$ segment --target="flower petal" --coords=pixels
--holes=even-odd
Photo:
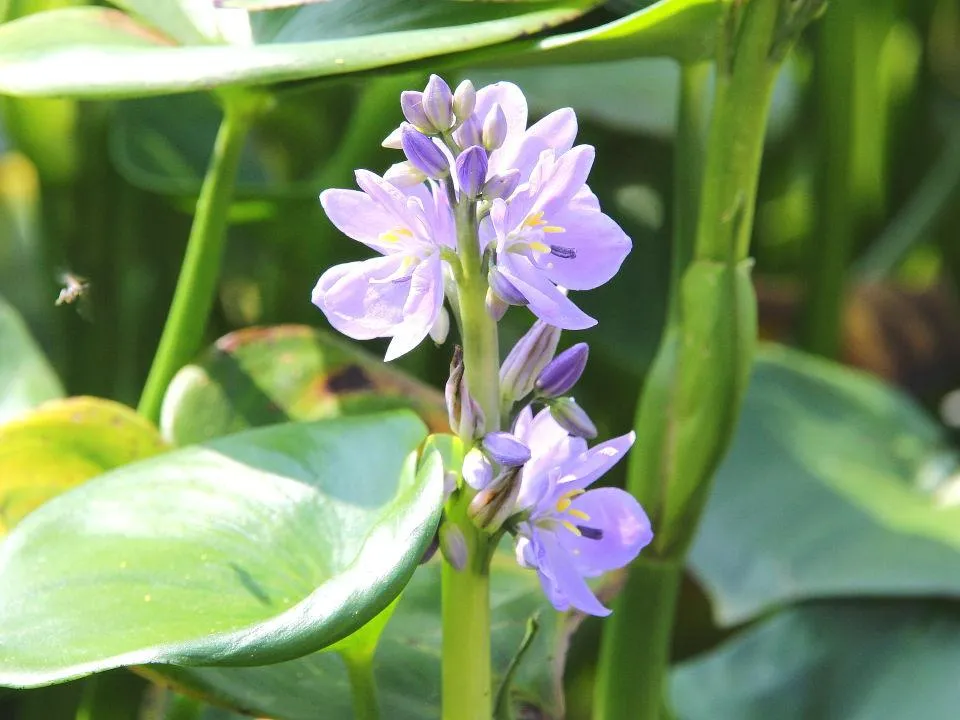
[[[557,489],[558,496],[573,490],[586,488],[605,473],[623,457],[633,444],[635,439],[635,433],[631,432],[597,445],[583,453],[570,459],[561,465],[559,482]]]
[[[560,542],[573,558],[580,574],[591,577],[625,566],[632,561],[653,538],[650,520],[636,499],[627,492],[618,488],[605,487],[589,491],[573,500],[566,514],[573,511],[574,517],[567,518],[570,522],[600,531],[602,536],[592,539],[586,533],[578,536],[571,532],[557,531]]]
[[[399,224],[395,215],[379,204],[364,192],[342,189],[327,189],[320,194],[321,205],[332,223],[347,236],[362,243],[383,254],[389,254],[404,250],[402,242],[392,242],[381,239],[381,235],[395,230]]]
[[[474,113],[481,123],[495,104],[499,104],[506,118],[507,130],[507,137],[522,135],[526,129],[528,114],[527,101],[521,89],[513,83],[501,81],[481,88],[477,91]]]
[[[407,196],[400,190],[376,174],[366,170],[355,170],[355,176],[358,186],[368,195],[387,213],[393,216],[395,225],[399,225],[411,231],[416,231],[416,219],[408,209]]]
[[[535,267],[528,258],[508,253],[504,253],[498,267],[503,274],[524,296],[529,302],[528,306],[533,313],[546,322],[562,329],[572,330],[585,329],[596,325],[596,320],[583,312],[571,301],[551,282],[546,278],[541,270]]]
[[[580,145],[553,159],[547,152],[543,153],[531,176],[531,185],[535,190],[537,197],[532,210],[543,212],[544,218],[553,224],[553,216],[564,209],[568,204],[580,191],[585,184],[593,163],[595,155],[594,147],[587,145]]]
[[[578,130],[576,116],[573,108],[562,108],[552,112],[528,128],[525,135],[529,138],[537,137],[542,139],[547,147],[553,148],[559,154],[564,153],[572,148]]]
[[[607,616],[612,612],[600,603],[576,568],[573,557],[561,545],[556,535],[552,532],[535,528],[533,540],[539,579],[548,598],[558,610],[565,610],[572,606],[585,613],[598,616]]]
[[[392,335],[404,320],[403,309],[407,299],[410,276],[414,269],[406,254],[398,254],[334,266],[322,275],[313,291],[312,301],[322,310],[333,327],[351,338],[362,340]]]
[[[561,212],[549,217],[551,225],[562,227],[565,231],[544,234],[544,242],[551,247],[551,252],[538,254],[535,262],[554,283],[575,290],[593,289],[607,282],[616,274],[632,247],[631,240],[614,220],[601,212],[584,210],[569,206]]]
[[[403,321],[395,330],[393,339],[387,349],[384,360],[388,362],[412,350],[425,338],[436,321],[443,303],[444,293],[442,266],[439,254],[435,253],[417,265],[409,277],[408,294],[402,308]]]

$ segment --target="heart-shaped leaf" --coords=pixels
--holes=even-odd
[[[712,653],[683,665],[673,673],[671,688],[677,716],[689,720],[898,720],[909,718],[952,720],[960,706],[960,690],[956,670],[960,663],[960,620],[954,612],[932,603],[826,604],[786,610],[734,637]]]
[[[582,15],[596,0],[556,0],[534,3],[462,3],[445,0],[422,0],[414,4],[401,0],[350,0],[261,13],[250,19],[230,17],[231,25],[202,31],[205,36],[215,31],[233,38],[234,43],[195,43],[181,37],[179,43],[152,27],[117,10],[92,7],[69,8],[40,13],[0,26],[0,92],[16,95],[53,95],[77,97],[133,97],[215,88],[279,83],[373,69],[490,45],[555,26]],[[165,32],[182,35],[183,16],[158,18],[139,1],[136,7]],[[211,13],[236,12],[210,9]]]
[[[164,399],[161,420],[162,433],[172,443],[183,446],[247,428],[291,420],[313,420],[329,417],[359,415],[400,407],[414,409],[435,432],[447,431],[448,421],[442,394],[340,339],[305,326],[290,325],[240,330],[223,337],[196,364],[185,367],[173,380]]]
[[[210,701],[256,715],[267,715],[278,720],[315,720],[318,706],[324,709],[323,717],[338,720],[352,718],[349,680],[342,661],[335,653],[322,652],[284,663],[262,667],[236,668],[163,668],[161,676],[152,668],[145,669],[149,676],[160,681],[165,679]],[[544,717],[563,717],[563,700],[560,680],[570,619],[555,612],[545,599],[535,574],[518,566],[510,551],[496,553],[491,572],[492,636],[491,640],[495,682],[499,681],[521,642],[528,617],[539,613],[540,629],[518,669],[511,689],[514,708],[537,708]],[[381,716],[393,720],[429,720],[440,717],[440,562],[434,561],[418,569],[405,591],[380,641],[374,660]]]
[[[734,444],[720,471],[691,555],[692,567],[709,592],[719,621],[727,625],[746,620],[770,606],[800,599],[822,597],[896,595],[960,595],[960,480],[956,452],[949,447],[938,426],[902,394],[865,375],[783,348],[766,348],[755,367]]]
[[[0,537],[30,512],[51,498],[108,470],[163,452],[168,448],[154,427],[127,407],[107,400],[83,397],[49,402],[22,418],[0,426]]]
[[[17,312],[0,297],[0,395],[0,424],[24,413],[43,402],[64,395],[58,379]]]
[[[408,411],[269,427],[186,448],[115,470],[52,500],[22,521],[0,546],[0,684],[20,687],[51,683],[118,666],[149,663],[188,665],[248,665],[284,661],[321,649],[351,634],[387,607],[409,580],[436,528],[442,503],[442,466],[438,453],[430,453],[417,473],[417,449],[426,434],[425,426]]]

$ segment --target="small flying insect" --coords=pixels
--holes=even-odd
[[[59,277],[62,287],[55,302],[55,306],[77,303],[78,315],[91,322],[91,315],[89,299],[90,281],[85,278],[68,271],[63,271]]]

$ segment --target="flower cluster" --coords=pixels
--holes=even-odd
[[[589,349],[582,343],[556,355],[561,330],[587,329],[597,323],[568,297],[567,290],[588,290],[602,285],[616,275],[632,244],[616,222],[602,212],[586,181],[595,157],[592,146],[574,145],[578,122],[572,109],[560,109],[527,127],[527,103],[519,87],[502,81],[476,90],[468,80],[453,90],[440,78],[432,75],[423,92],[403,92],[400,102],[405,121],[383,141],[384,146],[402,151],[406,159],[392,166],[382,177],[361,169],[355,174],[359,190],[329,189],[320,195],[324,210],[339,230],[380,254],[375,258],[333,267],[320,276],[312,298],[335,328],[354,339],[390,338],[386,361],[410,351],[429,335],[442,343],[450,323],[443,303],[460,319],[459,279],[463,252],[475,253],[486,279],[486,311],[495,323],[512,306],[526,306],[538,319],[503,361],[500,371],[501,416],[511,432],[484,432],[497,426],[468,392],[462,353],[456,351],[446,393],[452,429],[474,446],[465,457],[460,491],[469,502],[468,514],[477,526],[494,535],[507,531],[515,536],[518,562],[537,571],[549,599],[559,609],[574,608],[597,615],[607,614],[584,580],[629,563],[652,538],[649,521],[637,502],[621,489],[586,489],[625,454],[634,441],[632,433],[588,449],[586,440],[598,435],[593,422],[569,394],[585,367]],[[476,221],[465,247],[458,235],[458,210],[469,206]],[[457,532],[441,532],[441,538],[456,546]]]

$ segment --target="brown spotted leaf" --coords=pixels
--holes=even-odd
[[[389,409],[406,408],[415,410],[434,433],[449,431],[442,394],[349,344],[330,335],[305,326],[286,325],[263,328],[250,328],[223,336],[197,363],[183,368],[171,383],[164,401],[161,416],[161,429],[165,438],[177,445],[192,444],[248,428],[294,420],[307,421],[334,417],[360,415]]]

